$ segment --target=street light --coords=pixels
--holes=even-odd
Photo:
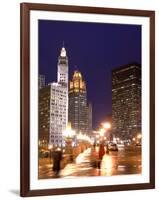
[[[104,132],[107,133],[108,130],[111,129],[111,123],[107,122],[103,122],[105,123],[102,123],[102,127],[104,128]],[[106,135],[107,137],[108,139],[108,135]]]
[[[105,129],[101,128],[99,131],[100,136],[103,137],[105,132]]]
[[[106,123],[102,123],[103,128],[107,130],[111,128],[111,124],[108,122],[104,122]]]
[[[111,124],[109,122],[105,122],[103,123],[102,124],[103,129],[104,127],[104,131],[106,134],[106,140],[108,137],[107,131],[111,128]],[[109,153],[108,142],[107,141],[106,148],[107,146],[106,150],[106,153]],[[110,135],[109,138],[110,140]]]
[[[135,142],[136,141],[135,136],[132,140]]]
[[[140,135],[139,133],[137,136],[138,139],[141,139],[142,137],[141,133]]]
[[[142,135],[140,134],[138,134],[137,137],[137,143],[140,144],[141,144]]]
[[[48,148],[50,152],[50,164],[51,162],[51,151],[53,147],[53,146],[54,145],[50,144],[49,143]]]
[[[73,129],[72,131],[71,124],[72,123],[68,123],[67,127],[66,128],[63,133],[63,137],[64,135],[67,139],[71,138],[70,139],[75,135],[75,131]]]
[[[63,132],[63,136],[65,137],[66,147],[66,151],[65,152],[69,154],[72,154],[72,138],[74,137],[75,133],[75,132],[76,131],[72,130],[71,126],[71,122],[70,124],[69,122],[66,128]]]

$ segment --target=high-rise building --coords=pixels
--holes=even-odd
[[[50,130],[49,139],[49,143],[55,145],[55,146],[59,146],[63,145],[63,133],[66,128],[68,120],[68,92],[67,87],[64,86],[58,83],[51,83],[50,110]]]
[[[39,90],[39,103],[38,107],[39,115],[39,145],[46,148],[48,147],[49,139],[50,123],[50,107],[51,93],[51,89],[50,85],[45,87]]]
[[[75,70],[73,76],[72,81],[70,81],[69,90],[69,112],[68,119],[71,124],[72,128],[76,131],[77,135],[79,133],[88,134],[88,112],[87,101],[87,97],[86,84],[82,77],[82,75],[79,71]]]
[[[137,136],[138,133],[141,133],[141,66],[138,64],[133,63],[135,64],[131,64],[117,68],[112,71],[112,126],[113,134],[117,137],[124,140],[131,139],[136,136]]]
[[[40,144],[45,138],[47,145],[52,144],[55,146],[62,146],[63,144],[63,132],[66,128],[68,120],[68,59],[66,53],[66,51],[64,47],[62,47],[59,58],[58,59],[57,82],[50,83],[47,87],[43,88],[39,91],[39,132]]]
[[[40,89],[44,87],[45,87],[45,75],[39,74],[38,80],[39,88]]]
[[[57,82],[61,84],[62,85],[63,85],[68,88],[68,59],[65,48],[63,47],[62,47],[60,55],[58,59],[58,67],[57,78]]]

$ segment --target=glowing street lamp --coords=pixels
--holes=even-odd
[[[50,145],[49,143],[48,148],[50,151],[53,147],[53,145],[51,144]]]
[[[136,141],[135,137],[131,140]]]
[[[138,134],[137,137],[137,143],[140,144],[141,144],[142,135],[140,134]]]
[[[72,130],[71,126],[71,122],[70,124],[69,122],[67,126],[65,131],[64,129],[63,136],[64,136],[68,139],[71,139],[75,134],[75,132],[76,131]]]
[[[107,134],[107,131],[110,129],[111,129],[111,123],[107,122],[103,122],[105,123],[102,123],[102,127],[103,127],[105,133]],[[107,135],[107,136],[108,136],[109,135]]]
[[[111,124],[108,122],[106,122],[102,124],[104,129],[108,130],[109,129],[111,128]]]
[[[67,154],[72,154],[72,139],[75,134],[75,133],[74,129],[73,131],[71,127],[71,123],[68,123],[67,128],[66,126],[66,130],[63,131],[63,135],[65,138],[66,147],[66,151],[65,152],[69,153]]]
[[[140,135],[139,133],[137,136],[138,139],[141,139],[142,137],[141,133]]]
[[[105,132],[105,129],[101,128],[99,131],[100,136],[103,137]]]

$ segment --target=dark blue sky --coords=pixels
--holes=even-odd
[[[66,49],[69,61],[69,79],[71,79],[74,70],[77,69],[81,72],[87,85],[87,89],[88,101],[92,103],[93,111],[93,127],[96,128],[98,124],[104,120],[107,114],[111,114],[112,109],[111,96],[111,69],[133,62],[141,63],[141,26],[137,25],[108,24],[98,23],[69,22],[46,20],[39,20],[39,73],[45,75],[47,83],[49,82],[56,81],[57,73],[57,62],[63,41]]]

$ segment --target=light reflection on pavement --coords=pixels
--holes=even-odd
[[[79,154],[74,163],[70,163],[65,166],[65,168],[60,171],[60,178],[67,178],[79,176],[110,176],[114,175],[135,174],[140,174],[141,172],[141,147],[126,147],[128,148],[119,149],[119,151],[110,151],[109,154],[105,154],[103,157],[101,164],[101,169],[95,168],[97,167],[92,167],[91,162],[92,157],[91,156],[91,152],[92,150],[93,149],[89,148],[83,152],[84,153]],[[45,165],[39,166],[39,177],[40,179],[49,178],[55,178],[54,173],[52,170],[52,164],[49,164]],[[98,147],[96,147],[95,151],[97,154],[98,150]]]

